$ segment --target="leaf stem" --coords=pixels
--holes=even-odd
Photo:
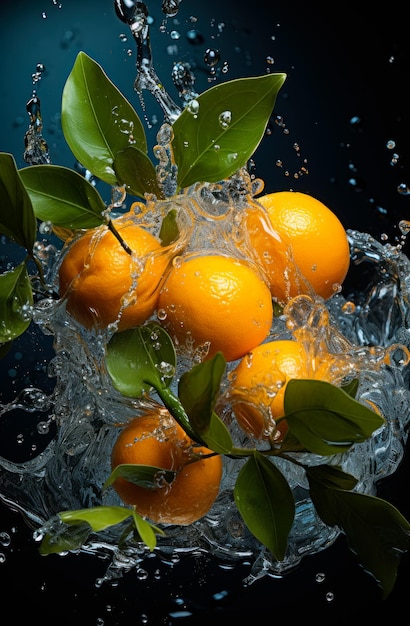
[[[146,381],[153,386],[160,397],[165,406],[180,425],[191,438],[200,444],[205,445],[199,436],[192,428],[187,414],[180,401],[172,392],[168,387],[163,387],[157,384],[153,381]]]
[[[110,218],[107,223],[108,228],[113,234],[117,239],[127,254],[132,255],[133,252],[121,236],[115,227],[112,220]]]

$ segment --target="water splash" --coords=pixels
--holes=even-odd
[[[181,112],[181,110],[170,97],[159,79],[153,66],[148,19],[148,10],[145,4],[137,0],[115,0],[114,5],[116,13],[120,20],[128,24],[137,47],[137,55],[136,62],[137,76],[134,83],[134,88],[141,98],[143,90],[148,90],[155,98],[163,110],[165,120],[172,124],[177,119]]]
[[[194,90],[195,80],[195,76],[191,70],[191,67],[189,63],[180,61],[175,63],[172,69],[172,80],[178,91],[179,95],[185,106],[198,97],[198,93]]]
[[[24,160],[30,165],[46,164],[50,164],[51,162],[47,143],[42,134],[43,126],[40,104],[40,100],[34,90],[32,96],[26,104],[26,108],[30,121],[29,126],[24,138],[25,148],[23,156]]]

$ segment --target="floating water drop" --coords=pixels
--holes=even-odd
[[[204,38],[200,32],[196,29],[191,29],[186,33],[186,37],[189,43],[193,45],[200,45],[204,42]]]
[[[180,0],[163,0],[161,8],[163,13],[168,17],[174,17],[178,14],[179,8]]]
[[[215,67],[218,63],[220,60],[220,51],[212,48],[208,48],[205,52],[204,57],[204,62],[210,67]]]
[[[199,96],[194,89],[195,77],[188,62],[177,62],[173,64],[172,73],[172,79],[174,84],[178,91],[180,97],[183,101],[185,105]]]
[[[50,164],[51,160],[49,155],[47,142],[45,140],[42,135],[42,130],[43,126],[40,105],[40,100],[34,92],[32,96],[26,105],[26,109],[29,116],[30,124],[24,138],[25,146],[25,150],[23,156],[24,160],[31,165],[46,164]]]
[[[410,189],[408,185],[404,183],[400,183],[397,188],[397,192],[401,195],[405,195],[406,196],[410,194]]]
[[[0,532],[0,543],[3,547],[7,547],[10,546],[11,542],[11,538],[10,534],[5,531],[1,531],[3,532]]]
[[[115,11],[120,20],[128,24],[137,46],[137,57],[136,62],[137,76],[134,83],[134,88],[141,98],[142,90],[147,89],[152,94],[160,105],[164,113],[165,119],[171,123],[175,121],[181,112],[181,110],[173,101],[165,90],[161,82],[157,76],[152,63],[152,55],[150,42],[148,10],[145,4],[136,0],[114,0]]]

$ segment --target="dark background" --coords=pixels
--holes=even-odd
[[[358,2],[318,8],[315,3],[291,2],[266,5],[262,0],[201,3],[183,0],[176,20],[168,19],[164,34],[158,29],[163,19],[160,0],[147,4],[154,19],[151,34],[155,70],[176,102],[179,98],[169,76],[174,60],[189,61],[197,77],[197,91],[202,91],[213,84],[202,56],[208,47],[219,49],[222,58],[217,68],[217,81],[278,71],[289,75],[280,93],[269,130],[255,156],[255,173],[265,181],[265,192],[291,188],[313,194],[334,210],[346,227],[366,231],[379,239],[385,234],[395,244],[400,219],[410,219],[409,194],[401,191],[410,185],[409,164],[410,153],[408,80],[410,48],[404,15],[393,5],[366,13],[357,11]],[[349,620],[357,613],[390,617],[406,614],[410,564],[408,553],[402,557],[395,589],[387,600],[382,601],[376,583],[361,569],[342,538],[324,552],[304,559],[298,568],[281,579],[265,578],[245,589],[240,582],[248,572],[245,565],[226,571],[202,558],[163,568],[159,580],[153,575],[158,565],[155,558],[148,565],[148,580],[140,580],[135,569],[115,586],[97,584],[107,567],[106,561],[84,555],[39,557],[30,530],[20,516],[1,505],[0,516],[0,584],[1,611],[12,611],[12,621],[19,626],[31,617],[45,626],[57,624],[112,626],[224,623],[230,619],[259,622],[286,617],[317,617],[322,621],[336,617]],[[33,90],[32,76],[39,62],[47,68],[35,87],[41,102],[45,136],[53,163],[73,167],[73,157],[65,146],[59,122],[62,87],[80,49],[99,62],[140,114],[140,103],[132,85],[135,77],[135,46],[127,27],[117,19],[111,0],[62,0],[61,7],[52,0],[17,0],[0,6],[1,100],[0,151],[13,153],[19,167],[23,167],[24,134],[28,123],[25,105]],[[1,402],[9,400],[28,384],[45,388],[49,385],[44,368],[50,346],[45,340],[40,351],[35,329],[16,342],[8,356],[0,362]],[[380,493],[410,519],[408,454],[396,474],[380,484]],[[144,95],[149,118],[162,116],[149,94]],[[193,43],[186,34],[195,27],[200,35]],[[10,545],[1,544],[2,531],[11,535]],[[158,125],[147,131],[153,146]],[[192,617],[178,617],[178,610],[192,613]],[[325,573],[324,583],[316,582],[317,573]],[[396,143],[393,151],[386,146],[391,139]],[[230,69],[224,75],[221,70],[225,61]],[[282,116],[284,127],[275,122],[276,116]],[[179,40],[171,37],[173,29],[180,34]],[[331,602],[325,598],[328,592],[334,594]],[[308,173],[297,175],[304,166]]]

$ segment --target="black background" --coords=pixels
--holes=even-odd
[[[155,68],[174,100],[178,99],[169,74],[174,60],[188,60],[196,72],[198,92],[212,85],[203,57],[206,47],[217,48],[229,67],[227,75],[218,74],[217,80],[264,74],[268,69],[287,73],[287,80],[278,98],[270,129],[255,156],[255,173],[264,180],[266,192],[290,188],[311,193],[331,207],[347,228],[361,229],[379,238],[385,233],[393,244],[398,236],[398,220],[410,219],[409,196],[398,191],[399,186],[410,185],[409,162],[410,154],[408,77],[410,49],[404,16],[393,6],[360,13],[357,2],[318,8],[314,3],[291,2],[267,5],[263,0],[201,3],[183,0],[177,22],[168,19],[166,33],[158,32],[163,17],[159,0],[148,5],[155,20],[151,30]],[[95,583],[106,571],[107,562],[85,555],[39,557],[29,526],[18,515],[1,505],[0,530],[11,534],[11,544],[0,548],[6,559],[0,565],[0,599],[2,611],[11,610],[13,624],[25,624],[29,617],[43,624],[75,624],[105,626],[220,623],[233,619],[257,623],[283,617],[351,620],[355,613],[393,617],[406,608],[410,567],[409,554],[403,555],[394,592],[384,602],[374,581],[361,569],[342,538],[324,552],[304,559],[299,567],[281,579],[265,578],[245,589],[240,582],[247,573],[246,565],[228,572],[202,558],[163,568],[160,580],[155,579],[156,559],[147,565],[148,579],[142,582],[134,570],[115,586]],[[16,0],[11,4],[0,4],[1,100],[0,151],[13,153],[19,167],[23,167],[23,138],[28,122],[25,106],[33,88],[31,76],[39,62],[47,68],[37,87],[44,123],[44,131],[53,163],[73,167],[73,158],[64,144],[58,117],[62,87],[79,50],[83,50],[103,66],[106,72],[139,112],[139,101],[133,89],[136,58],[125,51],[135,47],[127,27],[119,21],[109,0],[62,0],[61,8],[50,0]],[[38,351],[36,335],[27,334],[1,363],[1,401],[6,401],[28,384],[49,386],[44,371],[35,364],[47,361],[47,340],[42,353]],[[380,493],[409,519],[408,454],[397,472],[380,485]],[[195,44],[189,42],[185,33],[194,26],[203,37]],[[145,98],[148,112],[160,114],[148,93]],[[189,611],[193,617],[169,616],[176,611]],[[288,134],[275,121],[276,115],[282,116]],[[158,126],[147,132],[153,145]],[[309,173],[294,177],[303,164]],[[171,39],[171,30],[180,32],[180,40]],[[316,574],[323,572],[326,580],[318,584]],[[395,140],[395,150],[387,149],[388,140]],[[170,54],[169,45],[177,45],[178,53]],[[390,164],[395,151],[398,155],[397,165]],[[17,376],[9,377],[10,368],[16,368]],[[325,599],[328,592],[334,594],[332,602]],[[189,21],[190,15],[198,18],[196,25]],[[127,43],[120,40],[121,33],[127,34]],[[19,350],[25,358],[16,363]],[[298,157],[293,144],[301,146]]]

